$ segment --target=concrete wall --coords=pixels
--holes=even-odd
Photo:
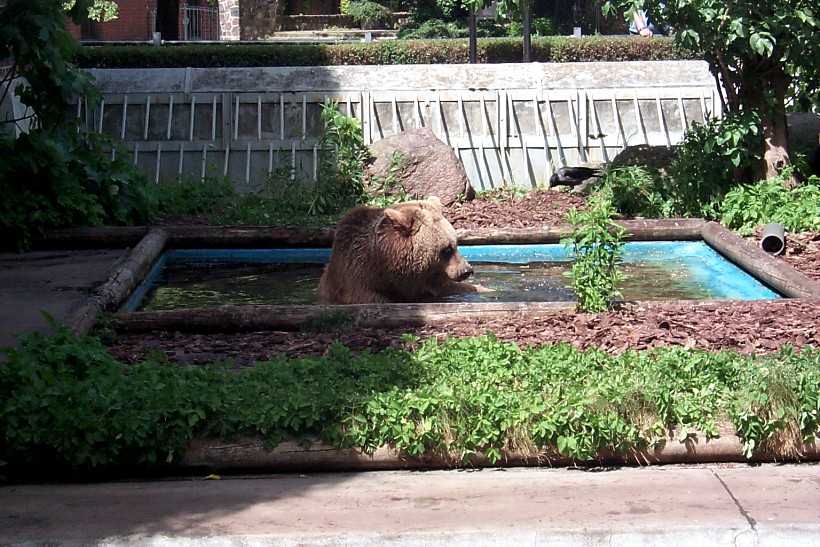
[[[319,117],[322,102],[329,98],[361,121],[365,141],[372,142],[410,127],[427,126],[458,152],[474,185],[481,190],[509,183],[527,187],[543,184],[557,166],[593,161],[608,161],[628,144],[674,145],[680,141],[686,128],[710,115],[721,115],[712,77],[705,63],[689,61],[652,62],[472,65],[440,65],[259,68],[100,69],[91,71],[106,100],[101,108],[87,109],[81,103],[77,113],[90,129],[105,131],[123,140],[136,162],[154,179],[201,176],[202,172],[229,176],[242,189],[260,189],[271,171],[293,169],[297,178],[311,179],[316,173],[322,127]]]

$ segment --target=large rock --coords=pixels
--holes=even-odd
[[[451,148],[437,138],[429,128],[420,128],[402,132],[376,142],[370,146],[370,151],[375,160],[368,168],[368,175],[372,181],[382,181],[388,176],[395,152],[401,154],[392,174],[397,181],[412,197],[423,198],[436,195],[444,205],[449,205],[463,196],[471,200],[475,194],[462,163]]]

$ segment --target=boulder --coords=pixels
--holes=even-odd
[[[419,128],[405,131],[373,143],[369,148],[374,160],[367,170],[370,188],[375,191],[381,186],[392,170],[395,182],[414,198],[438,197],[443,205],[448,205],[463,197],[469,200],[476,195],[470,183],[463,165],[453,150],[446,144],[438,139],[429,128]]]
[[[662,146],[635,145],[627,147],[617,155],[612,161],[610,166],[614,168],[618,167],[633,166],[644,166],[665,173],[669,166],[675,158],[675,148],[669,148]]]

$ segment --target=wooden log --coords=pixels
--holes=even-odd
[[[755,245],[715,222],[709,222],[704,225],[702,232],[703,240],[727,258],[740,267],[765,283],[784,296],[796,298],[820,298],[820,283],[809,278],[781,260],[771,256]]]
[[[333,240],[334,232],[333,228],[286,228],[255,226],[168,226],[164,228],[170,233],[169,247],[176,248],[282,248],[305,247],[331,247]]]
[[[284,330],[291,331],[331,326],[346,327],[373,327],[391,328],[420,326],[448,322],[469,321],[477,318],[490,318],[505,317],[523,313],[531,316],[575,309],[575,302],[543,302],[497,303],[369,304],[345,305],[264,305],[222,306],[217,308],[158,311],[126,312],[115,314],[112,319],[112,325],[117,331],[131,333],[161,331],[200,332],[243,332],[273,330]]]
[[[370,455],[355,449],[338,449],[320,442],[309,444],[285,441],[270,450],[261,438],[245,437],[231,441],[203,438],[192,440],[178,465],[183,468],[193,468],[217,471],[297,471],[433,469],[464,467],[567,466],[580,464],[595,465],[633,465],[698,463],[816,461],[820,460],[820,451],[816,444],[803,446],[800,455],[758,454],[749,461],[743,454],[743,443],[731,425],[723,424],[720,428],[720,437],[708,441],[702,433],[696,432],[680,443],[674,430],[665,442],[654,448],[626,453],[602,451],[590,461],[577,461],[560,455],[554,449],[531,454],[502,450],[502,459],[493,464],[482,454],[473,455],[466,461],[437,454],[426,454],[414,458],[386,446],[379,447]]]
[[[282,248],[305,247],[331,247],[335,230],[331,227],[319,228],[290,228],[259,226],[226,226],[171,225],[162,227],[169,235],[168,248]],[[39,248],[117,248],[136,244],[148,231],[149,227],[99,227],[95,228],[75,228],[50,232],[36,243]],[[458,230],[459,243],[463,245],[502,244],[557,243],[572,232],[569,224],[536,228],[495,228]],[[639,241],[694,240],[699,239],[703,221],[698,219],[664,219],[660,220],[631,220],[619,222],[629,233],[629,239]]]
[[[41,238],[34,241],[33,245],[34,249],[69,249],[73,250],[90,248],[94,249],[109,248],[122,248],[134,246],[149,232],[150,227],[142,226],[130,227],[113,226],[109,227],[73,228],[49,231]]]
[[[569,236],[573,230],[570,224],[537,228],[497,228],[461,230],[457,230],[459,245],[520,244],[557,243],[562,239]],[[627,230],[627,239],[634,241],[688,241],[701,239],[701,230],[705,223],[700,219],[663,219],[659,220],[630,220],[617,222]]]
[[[90,331],[94,325],[98,316],[101,312],[115,310],[136,288],[140,284],[164,250],[169,235],[161,229],[152,229],[129,254],[127,259],[114,270],[108,280],[94,292],[85,304],[70,317],[67,324],[76,335],[83,335]]]

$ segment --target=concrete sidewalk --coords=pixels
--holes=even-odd
[[[225,545],[666,545],[820,545],[820,466],[721,466],[630,468],[595,472],[563,469],[529,469],[464,471],[346,473],[97,484],[13,486],[0,487],[0,544]]]

